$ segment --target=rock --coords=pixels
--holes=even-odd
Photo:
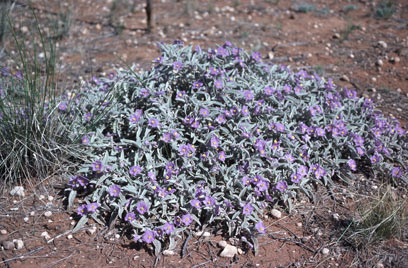
[[[8,233],[6,229],[2,229],[0,232],[0,234],[5,235]]]
[[[231,245],[227,245],[223,250],[220,255],[221,257],[232,258],[238,253],[238,251],[237,247]]]
[[[26,33],[28,32],[28,27],[26,26],[22,26],[21,28],[21,32]]]
[[[278,210],[276,209],[272,209],[271,213],[273,217],[278,218],[276,219],[280,219],[282,217],[282,213]]]
[[[268,55],[268,57],[271,61],[274,57],[274,53],[273,52],[269,52]]]
[[[238,248],[237,251],[239,255],[243,255],[244,253],[244,251],[240,248]]]
[[[45,237],[43,238],[47,240],[51,239],[50,234],[49,236],[48,232],[45,231],[41,233],[41,237]]]
[[[337,221],[339,221],[339,217],[340,218],[338,213],[334,213],[333,215],[333,219]]]
[[[100,24],[96,24],[95,27],[97,31],[98,29],[98,31],[102,29],[101,25]]]
[[[24,191],[24,187],[22,186],[16,186],[10,191],[10,195],[12,196],[16,195],[20,197],[24,197],[25,195]]]
[[[378,264],[377,262],[376,268],[384,268],[384,266],[380,261]]]
[[[42,200],[46,197],[44,195],[40,195],[38,198],[40,200]]]
[[[72,233],[71,235],[70,233],[67,237],[67,239],[72,239],[73,237]]]
[[[48,200],[51,201],[55,200],[54,199],[54,197],[52,196],[48,196]]]
[[[379,40],[377,44],[380,48],[381,47],[385,49],[387,48],[387,43],[385,41],[381,40],[380,41]]]
[[[45,217],[51,217],[52,216],[52,212],[50,211],[46,211],[44,214]]]
[[[208,232],[204,232],[203,235],[203,237],[209,237],[212,235]]]
[[[34,216],[35,214],[35,212],[33,210],[31,213],[30,211],[30,216]]]
[[[322,250],[322,254],[324,255],[328,255],[330,252],[331,251],[327,248],[323,248]]]
[[[381,59],[379,59],[376,61],[376,65],[379,66],[383,66],[384,63],[383,62]]]
[[[90,235],[92,235],[96,232],[97,228],[98,227],[94,226],[88,229],[87,230],[86,232]]]
[[[340,39],[340,37],[341,37],[339,33],[335,33],[332,37],[334,39]]]
[[[29,217],[24,217],[23,221],[24,219],[24,222],[28,222],[29,221]]]
[[[400,62],[400,58],[398,57],[391,57],[390,60],[391,63],[395,64]]]
[[[14,241],[15,248],[18,250],[22,249],[24,246],[24,242],[20,239],[18,239]]]
[[[354,57],[354,54],[350,54],[349,57],[349,58],[354,59],[355,55]]]
[[[195,232],[193,235],[196,237],[201,237],[202,236],[204,232],[202,231],[197,231],[199,232]]]
[[[13,242],[9,241],[3,241],[3,242],[2,244],[4,249],[6,250],[10,250],[14,249],[15,246]]]
[[[350,80],[347,75],[343,75],[340,79],[340,80],[349,82]]]
[[[171,256],[175,255],[175,252],[171,250],[164,250],[163,253],[163,255],[167,256]]]
[[[302,223],[300,222],[298,222],[297,225],[298,227],[302,227]]]
[[[222,240],[218,242],[218,246],[222,248],[225,248],[228,244],[226,241]]]

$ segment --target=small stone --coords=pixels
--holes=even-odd
[[[222,240],[218,242],[218,246],[222,248],[225,248],[228,244],[226,241]]]
[[[86,232],[90,235],[92,235],[96,232],[97,228],[98,227],[94,226],[88,229],[87,230]]]
[[[24,246],[24,242],[20,239],[18,239],[14,241],[15,248],[18,250],[22,249]]]
[[[381,59],[379,59],[376,61],[376,65],[379,66],[383,66],[384,63],[383,62]]]
[[[201,237],[202,236],[204,232],[202,231],[197,231],[199,232],[195,232],[193,235],[196,237]]]
[[[98,29],[98,31],[102,29],[101,25],[100,24],[96,24],[95,27],[97,31]]]
[[[20,209],[17,207],[13,208],[10,208],[10,211],[18,211]]]
[[[341,37],[339,33],[335,33],[332,37],[334,39],[340,39],[340,37]]]
[[[309,241],[311,238],[311,236],[306,236],[301,239],[303,241],[301,242],[305,242],[304,243]]]
[[[392,57],[390,60],[390,62],[396,64],[394,63],[399,63],[400,62],[400,58],[398,57]]]
[[[208,232],[204,232],[203,235],[203,237],[209,237],[212,235]]]
[[[308,58],[312,58],[314,56],[310,53],[308,53],[307,56]]]
[[[340,218],[338,213],[334,213],[333,215],[333,219],[337,221],[339,221],[339,217]]]
[[[46,232],[41,233],[41,237],[43,237],[47,240],[51,239],[50,234],[49,236],[48,232],[44,231]]]
[[[70,233],[67,237],[67,239],[72,239],[73,237],[72,233],[71,235]]]
[[[140,256],[136,255],[133,257],[133,260],[137,260],[139,257]]]
[[[44,214],[45,217],[51,217],[52,216],[52,212],[50,211],[46,211]]]
[[[120,238],[120,235],[119,234],[115,234],[115,238],[118,239]]]
[[[349,82],[350,80],[347,75],[343,75],[340,79],[340,80]]]
[[[355,56],[352,54],[351,55],[350,53],[349,58],[354,59]]]
[[[10,191],[10,195],[12,196],[16,195],[20,197],[24,197],[25,195],[24,191],[24,187],[22,186],[16,186]]]
[[[373,77],[371,78],[372,82],[376,82],[377,81],[376,77]]]
[[[297,225],[298,227],[302,227],[302,223],[300,222],[298,222]]]
[[[30,211],[30,216],[34,216],[35,214],[35,212],[33,210],[31,213]]]
[[[51,201],[55,200],[54,199],[54,197],[52,196],[48,196],[48,200]]]
[[[28,27],[27,26],[23,26],[22,25],[21,30],[23,33],[27,33],[28,31]]]
[[[280,219],[282,217],[282,213],[278,210],[276,209],[272,209],[271,213],[273,217],[278,218],[276,219]]]
[[[9,241],[3,241],[3,242],[2,244],[5,250],[10,250],[14,249],[15,246],[13,242]]]
[[[243,255],[244,253],[244,251],[240,248],[238,248],[237,251],[239,255]]]
[[[0,232],[0,234],[5,235],[8,233],[6,229],[2,229]]]
[[[44,195],[40,195],[38,198],[40,200],[42,200],[46,197]]]
[[[379,41],[378,41],[377,45],[385,49],[387,48],[387,43],[385,41],[381,40]]]
[[[227,245],[223,250],[220,255],[221,257],[232,258],[238,253],[238,251],[237,247],[231,245]]]
[[[167,256],[171,256],[175,255],[175,252],[171,250],[164,250],[163,253],[163,255]]]
[[[24,217],[23,221],[24,219],[24,222],[28,222],[29,221],[29,217]]]
[[[376,264],[376,268],[384,268],[384,265],[380,262]]]
[[[378,186],[377,185],[373,185],[370,187],[374,190],[377,190],[378,188]]]
[[[328,248],[323,248],[322,251],[323,256],[324,255],[328,255],[330,251]]]
[[[268,57],[271,61],[274,57],[274,53],[273,52],[269,52],[268,55]]]

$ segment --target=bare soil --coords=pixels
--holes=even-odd
[[[118,68],[133,64],[140,70],[150,68],[152,60],[159,55],[155,43],[180,39],[186,43],[208,48],[229,40],[241,47],[260,51],[267,61],[316,72],[334,79],[335,83],[343,87],[355,88],[360,95],[371,96],[385,113],[391,113],[404,123],[408,122],[408,2],[404,0],[391,1],[395,10],[387,20],[379,16],[380,0],[314,0],[304,1],[254,0],[205,0],[152,0],[156,26],[150,34],[146,30],[145,1],[114,0],[31,0],[33,7],[45,31],[52,33],[55,26],[70,25],[66,31],[60,30],[56,39],[59,55],[60,87],[62,92],[79,88],[82,81],[107,74]],[[212,236],[208,238],[180,237],[175,256],[154,256],[152,247],[140,248],[128,237],[93,223],[68,238],[75,222],[74,211],[66,209],[61,191],[63,183],[61,178],[52,177],[27,183],[25,198],[11,197],[6,191],[0,199],[0,228],[9,232],[2,239],[21,239],[25,242],[22,250],[0,250],[0,268],[35,267],[251,267],[375,267],[408,267],[408,233],[399,239],[390,239],[359,250],[341,240],[349,221],[355,217],[357,204],[378,190],[381,180],[358,177],[352,186],[338,182],[331,190],[318,186],[315,200],[301,198],[289,215],[287,210],[281,219],[275,219],[267,212],[264,219],[268,233],[260,238],[260,253],[255,257],[252,250],[239,241],[228,241],[243,249],[244,254],[228,259],[218,256],[221,250],[217,245],[217,241],[228,238],[220,237],[218,230],[211,230]],[[32,33],[33,16],[26,1],[16,1],[12,14],[15,29],[29,37]],[[406,186],[393,188],[396,195],[406,196]],[[6,38],[3,46],[12,52],[12,38]],[[92,235],[85,231],[94,224],[98,230]],[[47,231],[53,241],[48,242],[40,235]],[[52,217],[44,216],[45,211],[52,211]],[[321,253],[324,248],[330,249],[327,255]],[[308,12],[300,12],[308,8],[313,9]],[[183,250],[186,239],[189,245]],[[47,196],[55,197],[51,202]]]

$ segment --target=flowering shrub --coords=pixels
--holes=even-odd
[[[131,70],[121,71],[106,78],[96,79],[80,94],[66,111],[77,115],[76,129],[83,132],[82,143],[88,150],[87,159],[69,184],[69,203],[72,204],[77,193],[81,193],[87,203],[79,207],[78,214],[82,216],[77,228],[84,224],[89,217],[112,224],[116,221],[124,230],[133,232],[135,240],[154,244],[158,249],[163,242],[172,244],[176,235],[187,229],[204,228],[208,225],[228,230],[229,235],[243,235],[243,241],[256,241],[256,235],[266,231],[260,217],[266,208],[281,200],[290,206],[299,190],[311,196],[311,182],[330,184],[334,177],[350,180],[356,170],[363,168],[399,180],[406,180],[407,138],[405,131],[394,118],[387,118],[374,109],[371,99],[358,98],[355,91],[348,89],[337,89],[333,82],[303,71],[295,72],[284,66],[262,63],[260,53],[249,54],[227,42],[223,46],[205,51],[198,47],[185,47],[180,43],[159,46],[163,54],[155,60],[156,65],[150,71],[137,74]]]

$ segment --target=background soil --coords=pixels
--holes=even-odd
[[[134,64],[139,71],[149,69],[154,58],[158,56],[157,42],[172,42],[176,39],[206,48],[221,44],[228,40],[245,49],[261,51],[264,60],[314,72],[332,78],[336,84],[356,89],[360,95],[370,96],[384,112],[391,113],[405,123],[408,119],[408,2],[403,0],[391,1],[395,9],[388,19],[381,15],[383,1],[355,0],[317,0],[313,1],[245,0],[218,1],[152,0],[156,26],[150,34],[146,30],[145,0],[129,0],[31,0],[32,5],[44,31],[54,35],[58,49],[61,92],[80,88],[82,81],[88,81],[93,77],[104,76],[118,68]],[[286,214],[279,220],[265,214],[269,234],[260,238],[260,252],[257,256],[240,241],[230,241],[243,249],[245,253],[232,259],[221,258],[216,243],[224,237],[190,238],[186,252],[182,250],[186,237],[181,237],[176,250],[177,255],[155,258],[151,248],[138,248],[129,238],[98,226],[96,233],[87,233],[85,228],[68,239],[73,226],[72,211],[63,209],[63,195],[58,195],[63,183],[57,176],[26,184],[25,198],[12,198],[6,193],[0,198],[0,229],[7,229],[7,239],[24,239],[24,249],[0,252],[0,267],[258,267],[370,267],[375,266],[408,267],[408,236],[401,240],[392,239],[369,249],[355,249],[340,242],[341,230],[345,229],[344,222],[352,218],[357,202],[378,189],[379,181],[358,178],[353,186],[340,184],[330,191],[318,188],[317,199],[312,202],[306,199],[298,203],[290,215]],[[16,31],[27,36],[34,36],[32,11],[26,1],[15,1],[12,15]],[[2,41],[6,53],[13,56],[12,39],[6,36]],[[48,244],[40,234],[45,231],[54,239]],[[10,57],[3,57],[4,65],[14,65]],[[406,189],[393,189],[397,195],[406,195]],[[322,248],[330,249],[328,254],[322,254]],[[52,215],[47,217],[43,214],[52,210]],[[216,234],[218,230],[209,230]]]

